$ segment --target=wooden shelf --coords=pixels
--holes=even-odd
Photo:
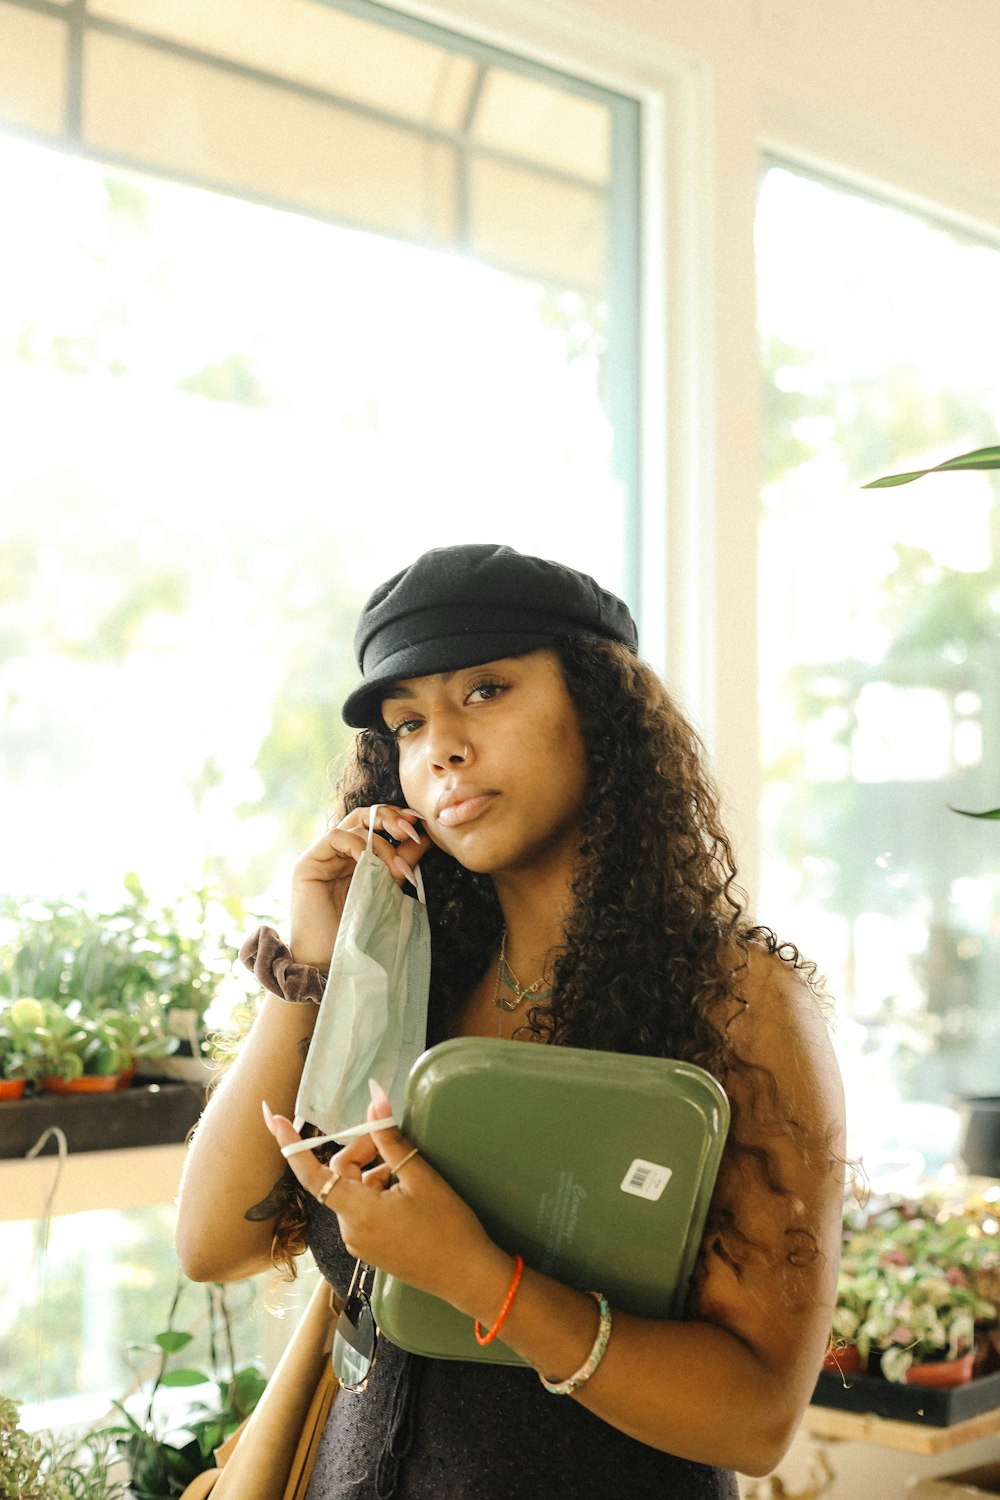
[[[203,1086],[164,1081],[157,1084],[140,1083],[120,1092],[90,1095],[44,1095],[0,1103],[0,1222],[39,1219],[48,1211],[60,1215],[99,1209],[131,1209],[171,1202],[177,1194],[185,1156],[184,1142],[205,1104]],[[51,1127],[58,1127],[66,1138],[66,1158],[60,1163],[58,1139],[52,1134],[39,1154],[28,1160],[28,1153]]]
[[[921,1455],[932,1455],[947,1452],[979,1439],[1000,1434],[1000,1407],[945,1427],[932,1426],[883,1418],[870,1413],[847,1412],[820,1405],[810,1405],[801,1424],[804,1431],[814,1438],[832,1441],[855,1441]]]
[[[49,1127],[58,1126],[65,1134],[69,1153],[106,1151],[132,1147],[183,1143],[204,1106],[205,1089],[197,1085],[167,1082],[156,1084],[137,1083],[125,1090],[110,1093],[69,1095],[42,1094],[21,1100],[0,1102],[0,1159],[24,1158]],[[51,1137],[43,1152],[54,1154],[59,1148]]]

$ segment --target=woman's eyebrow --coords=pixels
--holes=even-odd
[[[382,694],[382,702],[413,698],[416,692],[413,687],[405,682],[398,682],[389,685]],[[432,680],[445,684],[452,680],[456,674],[455,670],[432,675]]]

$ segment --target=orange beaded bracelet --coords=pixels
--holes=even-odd
[[[474,1329],[475,1337],[478,1344],[483,1347],[491,1343],[497,1336],[508,1314],[519,1286],[524,1268],[524,1261],[522,1256],[516,1254],[514,1275],[498,1317],[488,1332],[484,1334],[479,1320],[475,1320]]]

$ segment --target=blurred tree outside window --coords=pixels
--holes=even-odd
[[[994,825],[962,818],[948,809],[995,807],[1000,780],[1000,488],[984,474],[954,475],[899,489],[864,492],[864,481],[997,441],[1000,424],[1000,249],[918,215],[774,164],[763,173],[757,226],[766,472],[760,523],[760,712],[765,755],[761,910],[826,968],[841,1018],[838,1027],[859,1150],[918,1146],[933,1166],[950,1147],[937,1107],[962,1094],[1000,1094],[1000,853]]]
[[[0,135],[0,183],[7,227],[0,243],[0,385],[6,428],[0,459],[0,815],[4,828],[0,882],[9,893],[86,891],[113,900],[129,868],[157,895],[209,877],[246,898],[284,887],[293,854],[320,831],[331,798],[327,771],[347,742],[338,704],[357,676],[350,642],[358,607],[371,588],[426,547],[466,541],[504,541],[584,567],[619,589],[626,569],[624,498],[611,470],[612,429],[603,405],[604,310],[600,297],[520,279],[477,262],[72,158]]]

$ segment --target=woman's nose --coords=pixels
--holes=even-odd
[[[443,727],[431,737],[430,748],[431,757],[435,765],[443,769],[465,764],[469,760],[470,748],[459,733]]]

